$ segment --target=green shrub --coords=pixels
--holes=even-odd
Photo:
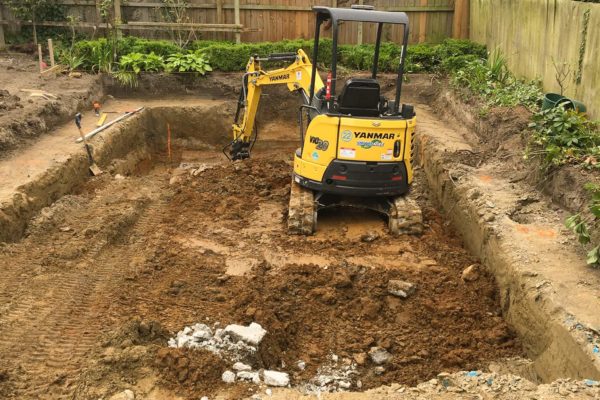
[[[544,167],[557,166],[572,162],[596,167],[600,166],[595,162],[589,162],[590,159],[596,160],[600,154],[600,133],[598,129],[598,123],[587,119],[584,115],[573,110],[566,110],[560,106],[546,110],[542,110],[534,114],[533,122],[528,125],[532,130],[531,141],[526,156],[539,155],[543,156]]]
[[[197,50],[195,51],[190,51],[186,53],[177,53],[173,54],[167,58],[166,69],[173,72],[190,72],[197,73],[204,76],[206,72],[212,71],[212,68],[209,64],[207,59],[202,50]]]
[[[159,56],[166,57],[172,54],[182,51],[182,49],[173,42],[166,40],[151,40],[133,37],[124,37],[118,41],[118,48],[117,50],[119,55],[126,54],[137,53],[146,54],[153,53]]]
[[[193,42],[189,45],[189,51],[201,50],[215,70],[226,71],[243,71],[250,57],[256,55],[264,57],[272,53],[295,52],[302,48],[312,60],[313,40],[298,39],[275,42],[251,43],[235,44],[230,42],[202,40]],[[117,42],[117,59],[113,60],[112,44],[105,39],[90,41],[81,41],[76,43],[73,54],[83,59],[82,68],[97,71],[105,71],[112,70],[115,61],[120,57],[131,54],[154,54],[165,59],[174,54],[184,54],[180,48],[172,42],[163,40],[150,40],[131,37],[125,37]],[[431,72],[453,70],[465,64],[467,60],[485,57],[485,47],[471,42],[449,39],[438,45],[421,44],[408,46],[405,68],[405,72]],[[338,66],[342,68],[368,70],[372,68],[374,45],[366,44],[363,45],[338,45]],[[400,63],[401,48],[397,43],[385,42],[381,43],[378,70],[382,72],[396,72]],[[327,69],[332,63],[332,40],[326,38],[320,40],[319,50],[316,62]],[[288,62],[269,62],[268,68],[283,66]]]
[[[460,91],[467,91],[481,97],[484,106],[504,106],[511,107],[522,105],[533,111],[537,110],[542,97],[540,82],[519,80],[511,74],[503,57],[495,56],[488,60],[480,59],[478,55],[451,56],[442,62],[443,68],[451,73],[451,84]]]
[[[122,56],[119,61],[119,69],[125,71],[131,71],[138,74],[142,71],[151,72],[162,72],[165,68],[165,62],[163,57],[152,52],[148,54],[136,53],[132,53]]]
[[[435,47],[435,52],[438,62],[447,58],[470,54],[475,55],[483,59],[487,59],[487,51],[485,46],[469,40],[457,39],[446,39],[440,44]]]

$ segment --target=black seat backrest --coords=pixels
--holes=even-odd
[[[340,94],[338,104],[338,109],[341,114],[350,114],[354,116],[379,116],[380,86],[378,82],[374,79],[352,78],[347,81]]]

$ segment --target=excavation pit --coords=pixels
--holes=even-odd
[[[85,155],[78,144],[71,148],[72,155],[30,175],[30,181],[11,198],[13,208],[3,208],[1,262],[6,274],[1,295],[6,305],[0,317],[7,321],[11,336],[0,342],[1,368],[9,370],[20,364],[24,375],[10,374],[0,384],[0,394],[16,397],[54,397],[73,394],[79,398],[104,396],[124,387],[123,376],[138,393],[193,396],[223,394],[235,398],[248,394],[249,383],[224,384],[220,374],[232,364],[202,350],[167,348],[168,337],[191,324],[260,323],[268,332],[255,355],[246,360],[254,370],[270,369],[289,373],[293,387],[308,391],[323,368],[353,367],[349,390],[362,391],[393,383],[413,385],[435,378],[439,373],[466,370],[507,370],[535,381],[551,379],[561,374],[547,358],[534,362],[542,352],[531,345],[531,338],[542,334],[540,324],[523,337],[523,325],[509,325],[502,316],[523,310],[518,302],[506,303],[506,288],[515,282],[496,284],[497,269],[488,270],[474,255],[473,238],[460,239],[438,207],[439,189],[429,167],[418,169],[414,194],[423,211],[426,228],[422,237],[388,235],[385,220],[375,213],[362,211],[323,210],[315,236],[287,236],[286,221],[292,155],[298,143],[296,126],[275,113],[266,118],[251,159],[231,164],[220,150],[227,144],[235,102],[194,98],[153,101],[114,100],[113,106],[146,105],[146,110],[92,139],[97,161],[105,173],[95,178],[88,175]],[[412,283],[417,289],[405,299],[389,292],[391,280]],[[368,355],[375,346],[392,355],[385,364],[376,364]],[[463,270],[477,264],[477,279],[462,279]],[[67,377],[70,385],[54,384],[57,374]],[[420,162],[433,162],[423,150]],[[529,356],[534,363],[519,358]],[[27,336],[34,329],[37,337]]]

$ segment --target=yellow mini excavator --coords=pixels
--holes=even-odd
[[[413,176],[411,157],[412,138],[416,123],[414,108],[410,105],[400,103],[403,73],[408,37],[408,19],[406,13],[374,11],[369,5],[347,8],[313,7],[316,14],[315,38],[312,59],[317,59],[321,24],[326,23],[332,28],[332,64],[325,85],[305,52],[271,54],[267,57],[252,56],[247,65],[233,128],[233,140],[230,145],[229,156],[233,161],[248,158],[257,135],[253,134],[262,86],[286,84],[290,91],[299,93],[302,101],[299,111],[300,139],[301,147],[295,152],[288,220],[289,232],[295,234],[312,234],[316,228],[318,209],[335,206],[355,206],[372,209],[387,215],[389,228],[392,233],[419,234],[422,230],[421,210],[413,200],[408,198]],[[356,21],[376,24],[377,30],[371,78],[350,78],[336,95],[336,72],[339,21]],[[382,95],[377,76],[379,53],[384,24],[398,24],[404,31],[394,99],[387,99]],[[289,67],[266,71],[262,69],[261,62],[290,61]]]

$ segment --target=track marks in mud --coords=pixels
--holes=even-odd
[[[108,196],[90,196],[79,203],[79,207],[64,208],[46,220],[41,231],[32,234],[21,243],[8,246],[12,254],[0,258],[7,267],[0,291],[0,302],[7,305],[0,312],[0,352],[3,356],[2,364],[9,366],[19,365],[23,371],[23,382],[12,382],[25,397],[55,398],[69,392],[70,380],[85,363],[85,355],[96,345],[99,333],[103,331],[103,319],[105,296],[114,291],[127,272],[127,268],[118,268],[119,258],[114,250],[129,240],[128,235],[137,222],[141,229],[152,231],[152,221],[142,215],[157,215],[151,211],[157,204],[148,197],[130,195],[137,187],[108,182],[104,190]],[[114,197],[109,194],[113,189],[118,193]],[[35,225],[30,231],[37,232]]]

